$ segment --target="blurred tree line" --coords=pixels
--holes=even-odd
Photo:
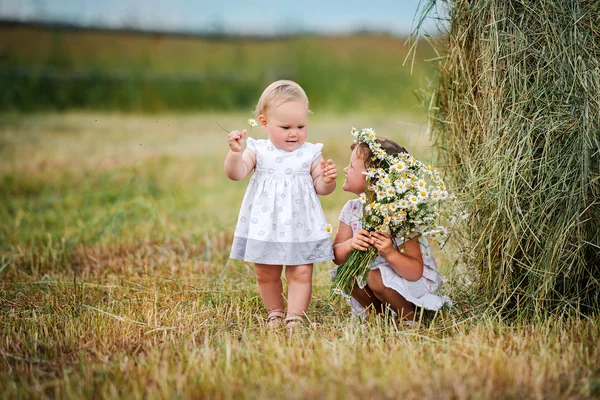
[[[414,59],[407,58],[408,46],[406,39],[380,34],[365,33],[354,36],[326,37],[310,35],[274,38],[208,37],[74,29],[16,24],[0,24],[0,109],[28,111],[79,109],[98,109],[143,112],[212,110],[250,110],[266,85],[276,79],[294,79],[307,90],[313,108],[342,112],[404,111],[417,110],[419,101],[413,92],[435,79],[434,64],[423,60],[434,57],[427,42],[420,45]]]

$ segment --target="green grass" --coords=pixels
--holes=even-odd
[[[565,315],[550,319],[522,322],[502,320],[492,315],[474,315],[463,273],[453,269],[454,254],[437,250],[436,255],[449,282],[444,290],[457,302],[454,310],[427,317],[419,328],[400,327],[394,321],[377,318],[364,322],[353,319],[345,302],[330,298],[329,262],[315,266],[313,299],[308,314],[314,325],[291,336],[284,330],[272,332],[265,330],[265,315],[255,284],[251,264],[228,260],[229,245],[246,183],[226,179],[221,166],[227,150],[225,134],[214,121],[230,129],[243,126],[247,114],[164,115],[159,117],[80,113],[0,117],[0,390],[3,398],[340,398],[600,398],[600,324],[598,319],[578,319]],[[324,143],[325,156],[334,158],[340,170],[350,158],[350,126],[373,127],[380,135],[395,139],[420,158],[429,162],[435,159],[423,122],[414,116],[392,115],[381,117],[314,113],[310,121],[309,140]],[[338,188],[334,194],[321,198],[327,217],[335,225],[341,207],[351,196]],[[259,130],[252,130],[254,137],[265,137]]]

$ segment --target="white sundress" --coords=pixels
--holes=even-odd
[[[256,166],[242,202],[231,250],[230,258],[256,263],[278,265],[293,265],[310,264],[333,259],[331,234],[326,231],[327,223],[310,173],[311,165],[321,154],[322,144],[305,143],[297,149],[290,152],[276,148],[270,140],[247,138],[247,147],[256,155]]]
[[[379,269],[381,274],[383,285],[399,293],[408,301],[427,310],[439,310],[444,304],[453,305],[447,296],[439,296],[438,293],[442,283],[442,276],[438,269],[426,237],[420,236],[418,240],[423,261],[423,275],[418,281],[410,281],[400,276],[383,257],[378,256],[370,266],[370,270]],[[352,228],[353,233],[362,229],[362,204],[358,198],[347,202],[341,212],[339,220]],[[348,299],[354,313],[364,316],[365,309],[354,297]],[[397,247],[403,243],[403,238],[394,238],[394,243]],[[367,282],[361,282],[357,279],[358,286],[363,289]],[[338,272],[336,267],[332,272],[332,277]]]

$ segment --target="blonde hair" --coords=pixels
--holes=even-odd
[[[273,105],[273,102],[278,100],[279,102],[276,106],[289,101],[299,100],[305,102],[308,109],[309,103],[306,93],[299,84],[290,80],[279,80],[272,83],[264,90],[259,99],[254,112],[255,117],[258,118],[261,114],[265,115],[269,106]]]

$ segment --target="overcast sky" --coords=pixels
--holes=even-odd
[[[399,35],[409,34],[421,0],[301,0],[290,1],[282,0],[137,0],[0,0],[0,18],[27,21],[45,21],[74,23],[85,26],[100,26],[114,28],[124,27],[157,30],[200,32],[222,32],[238,34],[255,34],[266,35],[297,31],[308,31],[322,33],[346,33],[364,29],[372,31],[383,31]],[[435,23],[430,18],[426,23],[426,32],[436,34]]]

